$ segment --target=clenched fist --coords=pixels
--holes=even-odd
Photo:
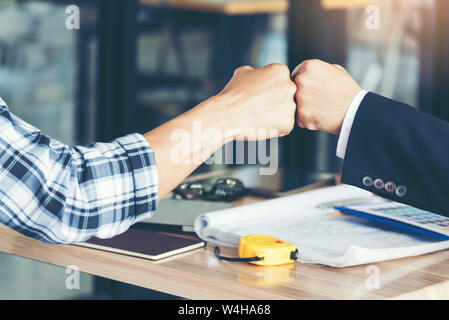
[[[244,139],[250,137],[252,132],[264,131],[268,133],[267,138],[271,138],[288,135],[293,129],[295,122],[296,105],[294,99],[297,88],[290,77],[290,72],[287,66],[279,64],[272,64],[265,67],[257,69],[247,66],[238,68],[235,72],[233,77],[228,84],[218,96],[221,100],[225,101],[226,112],[229,117],[228,127],[240,130],[235,139]],[[277,131],[277,134],[270,134]]]
[[[334,65],[318,60],[307,60],[300,64],[294,71],[292,75],[297,86],[296,98],[298,110],[297,117],[298,126],[312,130],[319,130],[326,131],[333,134],[339,134],[347,111],[353,99],[362,90],[357,83],[347,72],[344,68],[338,65]]]

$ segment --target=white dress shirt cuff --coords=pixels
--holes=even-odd
[[[338,158],[344,159],[345,157],[348,142],[350,134],[356,114],[361,103],[365,97],[368,92],[362,89],[354,98],[351,103],[346,113],[340,134],[337,146],[337,151],[336,153]]]

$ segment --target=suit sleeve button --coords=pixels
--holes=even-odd
[[[385,185],[384,181],[381,179],[376,179],[374,182],[374,187],[379,190],[383,189]]]
[[[398,186],[396,190],[396,194],[398,197],[402,197],[406,196],[407,192],[407,188],[404,186]]]
[[[395,192],[396,188],[396,184],[393,182],[387,182],[385,185],[385,190],[390,193],[391,193]]]
[[[362,183],[365,187],[369,187],[373,186],[374,182],[372,178],[368,176],[367,176],[362,179]]]

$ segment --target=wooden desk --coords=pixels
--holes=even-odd
[[[139,0],[141,4],[160,7],[164,6],[169,8],[213,12],[231,15],[255,14],[266,13],[275,13],[286,12],[289,7],[289,0],[228,0],[218,1],[196,0]]]
[[[368,290],[365,284],[369,275],[366,266],[361,266],[339,269],[315,265],[302,265],[298,263],[292,266],[262,267],[245,264],[235,264],[217,261],[213,253],[213,246],[184,254],[157,262],[68,245],[49,245],[25,237],[1,225],[0,230],[0,251],[64,267],[75,264],[83,272],[191,299],[384,299],[388,298],[405,299],[449,299],[449,250],[424,256],[377,263],[380,273],[380,290]],[[236,255],[236,249],[224,247],[223,254]]]

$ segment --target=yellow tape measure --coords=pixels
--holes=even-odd
[[[240,239],[238,253],[240,258],[234,258],[221,256],[219,248],[215,246],[215,254],[219,259],[234,262],[247,262],[258,265],[272,266],[292,263],[298,259],[298,251],[295,245],[270,236],[260,235],[249,235],[243,237]]]

